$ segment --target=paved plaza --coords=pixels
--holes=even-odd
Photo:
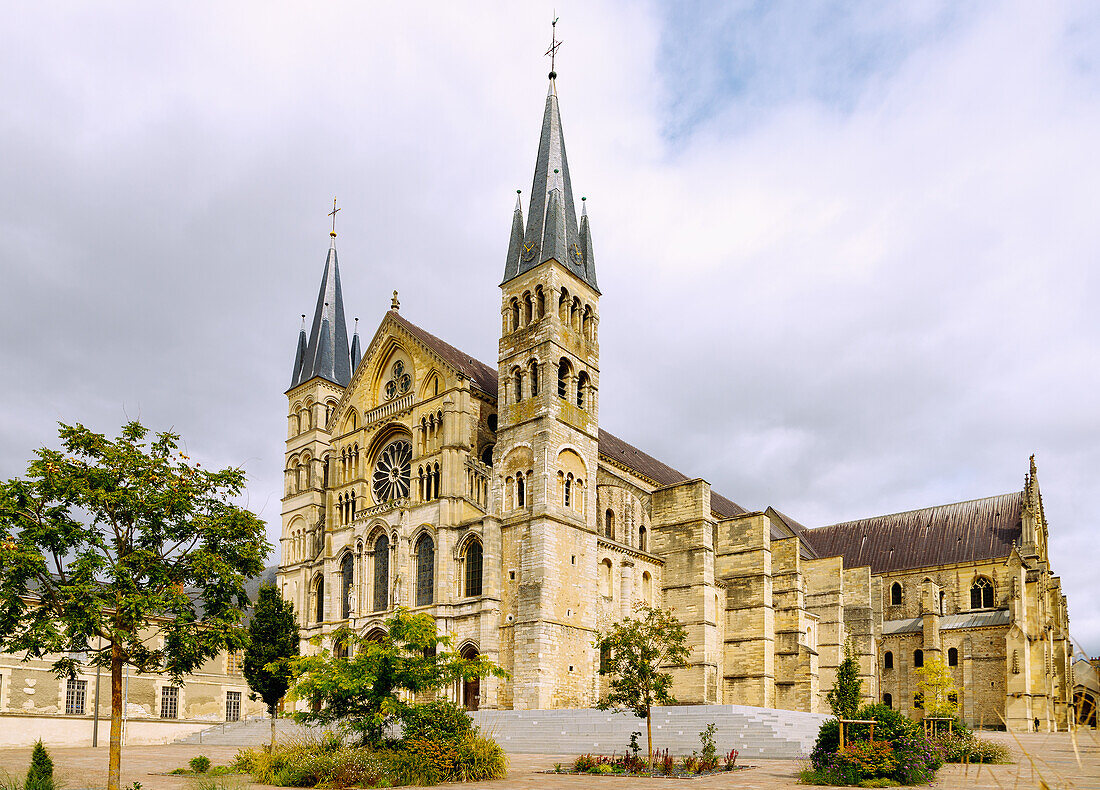
[[[1043,787],[1042,781],[1051,789],[1100,790],[1100,740],[1095,732],[1081,733],[1077,743],[1078,763],[1070,736],[1064,733],[1017,736],[1019,741],[1004,732],[985,735],[1009,744],[1019,760],[1015,765],[968,767],[949,765],[942,768],[932,786],[938,790],[1002,790]],[[573,756],[521,755],[509,755],[509,777],[499,781],[454,786],[500,790],[519,788],[605,788],[609,790],[654,790],[730,788],[765,790],[805,787],[797,784],[798,761],[789,760],[751,760],[755,768],[733,774],[690,780],[641,779],[618,777],[576,776],[544,774],[558,762],[566,765]],[[190,790],[191,779],[159,775],[178,767],[185,767],[190,758],[203,753],[216,764],[226,764],[236,754],[237,746],[174,744],[165,746],[137,746],[126,748],[123,757],[123,787],[139,781],[143,790]],[[66,790],[106,787],[107,748],[95,748],[51,748],[57,772]],[[0,750],[0,770],[16,776],[24,773],[30,758],[30,748]],[[225,785],[243,790],[265,790],[243,778],[230,777]]]

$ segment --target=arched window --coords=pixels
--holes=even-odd
[[[939,613],[941,616],[946,615],[946,592],[941,590],[939,594]]]
[[[315,623],[322,623],[324,620],[324,599],[325,595],[324,586],[324,581],[323,577],[318,577],[315,586]]]
[[[891,605],[901,605],[902,601],[902,587],[899,582],[894,582],[891,586],[890,596],[891,600],[890,601]]]
[[[517,472],[516,481],[516,504],[517,508],[521,508],[525,507],[525,482],[523,472]]]
[[[893,656],[892,651],[886,651],[884,655],[884,669],[893,669]]]
[[[388,608],[389,596],[389,540],[386,534],[382,532],[376,539],[374,543],[374,578],[373,611],[383,611]]]
[[[883,703],[887,708],[892,708],[892,695],[889,693],[885,693],[883,696]]]
[[[543,318],[545,314],[545,296],[541,285],[536,287],[536,318],[539,319]]]
[[[615,534],[614,529],[614,513],[612,509],[607,509],[605,515],[605,536],[613,539]]]
[[[338,635],[334,640],[334,648],[333,652],[335,658],[345,660],[349,658],[349,639],[346,632]]]
[[[566,398],[568,389],[568,380],[570,373],[570,364],[567,359],[561,358],[558,369],[558,396],[561,398]]]
[[[613,567],[610,559],[604,559],[600,566],[599,586],[601,595],[609,598],[613,596]]]
[[[481,454],[481,460],[486,466],[493,467],[493,453],[494,445],[487,445],[483,450]]]
[[[642,575],[642,596],[643,602],[647,605],[651,605],[653,593],[652,586],[652,579],[651,575],[648,571],[644,571]]]
[[[514,298],[511,300],[512,322],[512,331],[517,331],[520,327],[520,309],[518,300]]]
[[[639,533],[638,548],[642,551],[647,551],[647,528],[644,526],[639,526]]]
[[[971,609],[988,608],[992,608],[994,604],[993,592],[994,592],[992,583],[986,577],[978,577],[974,582],[971,588]]]
[[[572,473],[566,476],[564,483],[563,504],[566,508],[571,507],[571,503]]]
[[[948,649],[948,666],[958,666],[958,649],[953,647]]]
[[[523,297],[524,305],[524,318],[525,324],[530,324],[533,319],[533,302],[530,292],[525,292]]]
[[[567,289],[562,288],[558,306],[559,314],[559,319],[563,324],[567,324],[569,320],[569,310],[570,298]]]
[[[521,370],[517,369],[514,374],[513,385],[514,383],[514,401],[519,403],[523,398],[523,375]]]
[[[913,664],[915,668],[923,667],[924,659],[923,652],[921,649],[917,649],[914,653],[913,660]]]
[[[347,619],[351,616],[353,611],[352,600],[354,573],[354,558],[350,551],[344,555],[341,565],[342,595],[341,596],[341,615],[342,619]]]
[[[532,360],[529,365],[530,381],[530,393],[532,397],[539,395],[539,367],[537,361]]]
[[[586,402],[586,395],[589,384],[589,378],[586,372],[582,371],[579,375],[577,381],[576,405],[580,408],[585,408]]]
[[[466,597],[473,597],[482,595],[482,579],[483,551],[481,543],[472,539],[465,550],[465,579]]]
[[[434,587],[434,543],[430,535],[425,533],[418,539],[415,549],[417,557],[416,564],[417,569],[416,584],[416,606],[427,605],[433,603]]]

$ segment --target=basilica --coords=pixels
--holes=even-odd
[[[299,333],[289,388],[279,587],[298,612],[303,636],[340,652],[332,634],[345,627],[369,639],[398,605],[431,614],[463,655],[485,655],[508,671],[508,679],[486,678],[448,690],[466,708],[533,709],[594,706],[607,686],[593,636],[642,602],[669,608],[688,631],[692,651],[687,663],[671,668],[677,700],[686,704],[739,704],[815,712],[827,710],[824,699],[848,644],[859,662],[865,696],[919,717],[923,708],[915,671],[932,657],[942,657],[956,683],[961,717],[972,724],[1028,730],[1066,726],[1073,686],[1066,599],[1047,559],[1048,531],[1034,458],[1019,491],[811,529],[773,507],[745,507],[711,489],[703,459],[685,474],[600,428],[600,295],[590,222],[582,202],[578,219],[560,116],[555,74],[551,72],[527,213],[516,199],[501,287],[499,355],[493,366],[475,359],[404,316],[396,296],[365,346],[356,331],[349,342],[334,230],[311,323]]]

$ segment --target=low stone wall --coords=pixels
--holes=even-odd
[[[27,715],[3,712],[0,716],[0,748],[28,746],[40,739],[48,746],[64,746],[87,747],[92,745],[93,719],[89,717],[54,715]],[[128,720],[124,726],[124,745],[156,745],[170,743],[189,734],[210,728],[210,721],[150,720]],[[110,731],[110,718],[100,718],[98,732],[98,744],[105,749],[109,745]]]

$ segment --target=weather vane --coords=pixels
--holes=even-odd
[[[559,18],[555,16],[552,22],[552,42],[550,47],[544,54],[551,57],[551,71],[549,76],[552,79],[556,78],[555,61],[556,52],[562,42],[556,39],[556,25]]]
[[[336,205],[337,201],[335,196],[334,198],[333,204],[334,208],[328,215],[332,217],[332,229],[330,235],[336,236],[335,227],[336,213],[340,210]]]

